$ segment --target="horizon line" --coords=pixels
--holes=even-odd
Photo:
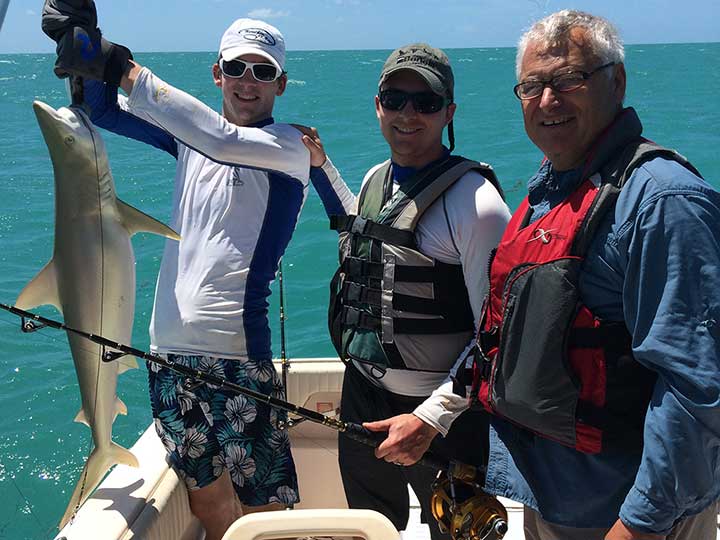
[[[290,49],[286,53],[291,54],[297,52],[343,52],[366,51],[392,51],[392,48],[363,48],[351,49],[341,48],[319,49],[301,49]],[[675,42],[671,41],[659,41],[661,42],[635,43],[624,43],[625,47],[645,46],[656,45],[709,45],[720,44],[720,41]],[[165,53],[211,53],[216,54],[214,50],[135,50],[132,52],[142,54]],[[510,46],[483,46],[461,47],[438,47],[444,50],[490,49],[517,49],[516,45]],[[55,54],[54,51],[12,51],[8,52],[0,51],[0,55],[22,54],[31,55],[46,55]]]

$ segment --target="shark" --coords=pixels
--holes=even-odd
[[[55,306],[62,314],[67,326],[108,338],[118,343],[130,343],[135,307],[135,260],[130,238],[137,232],[150,232],[180,241],[179,235],[169,227],[122,201],[117,196],[104,142],[81,107],[55,108],[36,100],[33,108],[52,161],[55,187],[55,217],[53,257],[19,294],[15,304],[19,309],[29,309],[46,304]],[[127,407],[116,395],[118,373],[137,365],[133,357],[106,361],[121,355],[69,332],[68,339],[80,390],[81,408],[74,420],[90,426],[94,446],[88,458],[60,523],[61,529],[98,485],[110,468],[117,463],[138,467],[137,458],[128,450],[112,441],[112,426],[117,414],[127,414]]]

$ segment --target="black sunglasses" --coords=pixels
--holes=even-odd
[[[224,76],[231,78],[241,78],[249,68],[253,76],[258,82],[272,82],[281,76],[282,72],[276,68],[273,64],[267,63],[254,63],[241,60],[234,60],[226,61],[222,59],[219,62],[220,69]]]
[[[439,111],[451,101],[447,98],[429,91],[423,92],[411,93],[396,89],[387,89],[379,92],[378,96],[381,106],[385,109],[391,111],[399,111],[403,109],[409,100],[411,102],[415,111],[422,114],[431,114]]]

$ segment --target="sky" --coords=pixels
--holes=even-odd
[[[560,9],[574,8],[605,16],[617,25],[626,44],[709,42],[720,42],[720,0],[498,0],[133,0],[96,0],[100,27],[109,39],[126,45],[137,52],[214,51],[222,32],[236,17],[250,17],[263,19],[278,27],[285,36],[288,50],[391,49],[408,42],[424,41],[441,48],[490,47],[514,46],[520,34],[535,20]],[[54,45],[39,29],[43,0],[9,0],[9,7],[0,34],[0,53],[47,53],[54,51]],[[0,11],[5,0],[0,0]]]

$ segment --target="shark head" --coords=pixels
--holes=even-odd
[[[63,107],[57,110],[40,101],[33,101],[33,108],[50,154],[51,159],[55,168],[71,166],[74,168],[86,166],[92,161],[92,166],[97,168],[99,172],[107,169],[107,161],[105,147],[88,117],[83,111],[76,107],[68,108]]]
[[[99,190],[108,197],[115,198],[115,189],[109,169],[105,144],[88,117],[82,110],[76,107],[54,109],[41,101],[33,101],[33,108],[49,152],[55,173],[56,186],[59,194],[64,193],[66,197],[83,196],[96,197]],[[88,178],[93,178],[95,182],[88,182]]]

